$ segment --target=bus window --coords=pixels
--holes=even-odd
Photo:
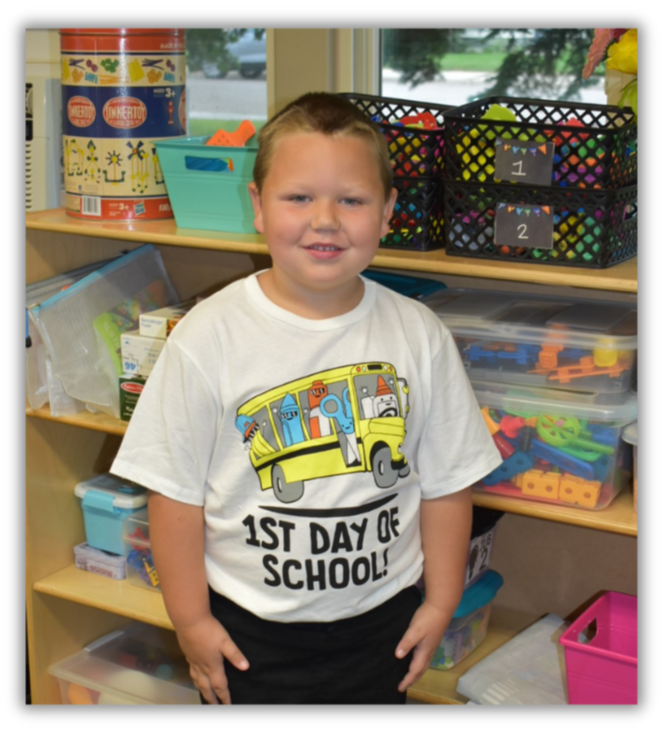
[[[270,420],[270,416],[267,408],[261,408],[253,417],[258,426],[262,436],[273,449],[275,451],[279,451],[279,446]]]
[[[323,413],[320,408],[321,402],[327,395],[328,390],[325,384],[322,380],[315,380],[311,386],[299,394],[299,400],[305,423],[308,428],[310,439],[331,435],[333,431],[331,422],[328,416]]]
[[[283,444],[283,447],[288,447],[306,441],[306,436],[303,427],[300,410],[295,398],[292,394],[287,393],[281,399],[272,402],[270,406],[274,417],[275,426]]]
[[[361,419],[368,419],[384,417],[396,417],[401,416],[398,399],[398,390],[394,376],[390,374],[385,375],[379,374],[368,374],[354,377],[355,385]]]

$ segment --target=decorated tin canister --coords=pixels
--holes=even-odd
[[[63,154],[66,212],[73,217],[95,220],[139,220],[168,218],[173,216],[154,141],[186,135],[186,70],[184,29],[64,29],[60,31],[61,47],[61,75],[63,102]]]

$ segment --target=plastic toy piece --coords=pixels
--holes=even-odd
[[[500,426],[494,420],[491,415],[488,407],[481,407],[481,413],[483,417],[491,435],[495,435],[500,429]]]
[[[402,118],[397,122],[404,126],[415,126],[420,127],[425,130],[434,130],[439,129],[436,119],[430,112],[426,112],[413,115],[409,115]]]
[[[523,494],[545,499],[559,499],[559,494],[561,475],[558,473],[546,472],[536,469],[524,473],[520,481],[515,483],[520,487]]]
[[[134,550],[140,551],[149,544],[149,541],[142,531],[139,525],[132,534],[128,535],[127,539],[129,540],[131,545]],[[139,544],[139,545],[131,541],[134,539],[143,544]]]
[[[547,461],[563,470],[574,474],[588,480],[593,480],[595,475],[593,467],[590,463],[569,455],[563,451],[552,447],[537,439],[533,439],[531,446],[530,453],[540,459]]]
[[[547,443],[556,447],[563,447],[567,446],[585,449],[599,453],[610,455],[614,454],[614,448],[588,439],[582,436],[591,437],[591,433],[582,429],[579,421],[575,418],[550,415],[539,416],[537,431],[540,437]]]
[[[256,132],[255,126],[248,120],[243,120],[235,132],[231,133],[221,129],[214,133],[210,139],[206,143],[206,145],[232,147],[243,147],[246,143]]]
[[[597,481],[587,481],[571,474],[563,474],[559,489],[559,499],[566,503],[576,504],[583,507],[590,508],[595,508],[599,495],[601,486],[601,482]]]
[[[505,415],[501,418],[500,425],[500,430],[505,436],[511,439],[517,438],[521,429],[525,427],[526,422],[524,418],[520,417],[516,417],[509,415]]]
[[[619,378],[625,370],[629,368],[629,364],[618,361],[614,366],[600,368],[596,366],[592,356],[588,356],[580,359],[578,364],[567,366],[557,367],[554,374],[550,373],[552,369],[538,369],[530,371],[531,374],[546,374],[548,379],[552,381],[558,381],[563,384],[568,383],[575,379],[593,376],[606,375],[612,378]]]
[[[147,558],[143,558],[143,565],[146,572],[148,578],[150,582],[153,587],[158,587],[159,583],[157,572],[153,566],[149,564]]]
[[[509,443],[502,437],[501,432],[499,432],[493,435],[493,439],[503,459],[507,459],[515,453],[515,447]]]
[[[504,461],[499,467],[482,479],[482,483],[488,486],[510,480],[518,474],[530,470],[533,466],[533,462],[529,455],[518,451]]]

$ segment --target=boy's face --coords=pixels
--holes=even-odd
[[[357,137],[329,137],[319,133],[297,133],[286,136],[277,142],[261,196],[254,183],[250,185],[256,229],[265,235],[273,263],[271,271],[273,293],[278,293],[286,303],[295,294],[308,301],[313,297],[331,296],[346,299],[356,291],[361,296],[358,275],[370,264],[378,248],[380,239],[387,234],[396,196],[396,191],[386,200],[374,154],[367,143]]]

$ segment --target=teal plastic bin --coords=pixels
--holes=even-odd
[[[87,544],[91,547],[111,553],[123,556],[125,552],[123,537],[123,523],[127,517],[141,510],[148,503],[147,489],[109,474],[102,474],[77,484],[74,493],[80,499],[84,518]]]
[[[254,217],[253,209],[247,186],[253,179],[253,168],[258,150],[257,146],[243,147],[207,146],[208,136],[157,141],[155,143],[169,198],[178,227],[240,233],[256,233],[253,223]]]

